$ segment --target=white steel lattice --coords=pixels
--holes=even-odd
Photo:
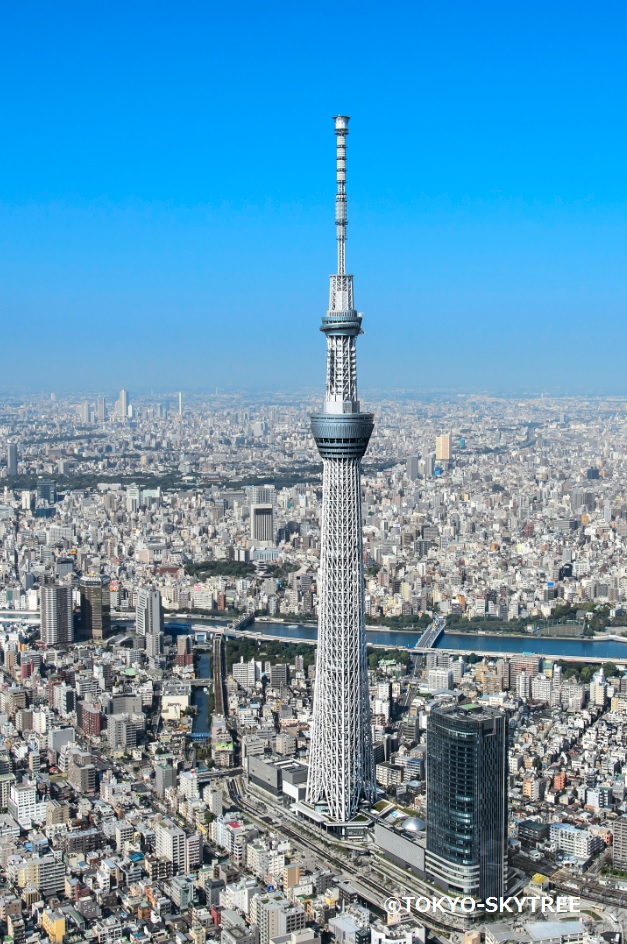
[[[327,401],[357,401],[357,382],[355,338],[335,335],[327,337],[327,386],[326,397]]]
[[[353,275],[331,275],[330,291],[329,310],[332,312],[352,311],[354,309],[353,290]]]
[[[324,459],[318,645],[311,755],[307,788],[307,803],[326,805],[330,817],[339,822],[347,822],[357,814],[360,799],[373,800],[374,781],[365,633],[360,466],[359,459]]]

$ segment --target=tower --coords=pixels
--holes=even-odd
[[[427,732],[427,840],[426,867],[427,877],[448,893],[473,897],[478,900],[504,895],[507,863],[507,722],[505,713],[475,704],[434,709],[429,714]]]
[[[374,426],[374,415],[362,412],[357,392],[356,339],[361,332],[362,316],[355,310],[353,298],[353,277],[345,272],[346,208],[346,141],[349,117],[339,116],[334,118],[337,150],[336,230],[338,245],[338,272],[330,277],[330,304],[320,326],[327,339],[326,393],[322,412],[311,417],[312,431],[323,462],[323,478],[318,645],[310,760],[307,787],[307,803],[325,816],[330,825],[347,823],[357,814],[361,800],[371,801],[375,791],[366,652],[360,464]]]

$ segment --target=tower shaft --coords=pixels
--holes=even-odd
[[[326,393],[322,412],[311,417],[313,435],[323,462],[323,483],[318,648],[310,760],[306,801],[337,823],[346,823],[356,815],[361,800],[371,800],[375,790],[366,653],[360,465],[374,425],[372,414],[361,412],[357,389],[356,338],[361,332],[361,316],[354,308],[352,275],[345,273],[346,207],[346,137],[348,133],[348,116],[335,117],[337,141],[337,175],[336,224],[338,244],[338,273],[331,276],[329,308],[320,326],[327,339]]]

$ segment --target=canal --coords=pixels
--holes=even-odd
[[[193,721],[192,731],[192,735],[198,737],[203,734],[209,735],[211,726],[210,709],[210,692],[199,686],[194,686],[192,690],[192,704],[199,710]],[[211,678],[211,656],[209,652],[202,652],[198,654],[196,664],[196,675],[200,678]]]

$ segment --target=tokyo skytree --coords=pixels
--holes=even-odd
[[[327,338],[326,393],[322,412],[311,417],[312,432],[323,461],[323,482],[318,645],[310,757],[307,786],[307,801],[329,824],[349,822],[358,812],[360,800],[372,801],[375,790],[366,650],[360,462],[365,453],[374,425],[373,414],[361,412],[357,389],[356,338],[361,332],[362,315],[354,309],[353,276],[345,272],[345,249],[347,216],[345,182],[346,178],[346,145],[349,117],[336,115],[337,171],[336,224],[338,247],[338,272],[330,277],[330,304],[320,328]]]

